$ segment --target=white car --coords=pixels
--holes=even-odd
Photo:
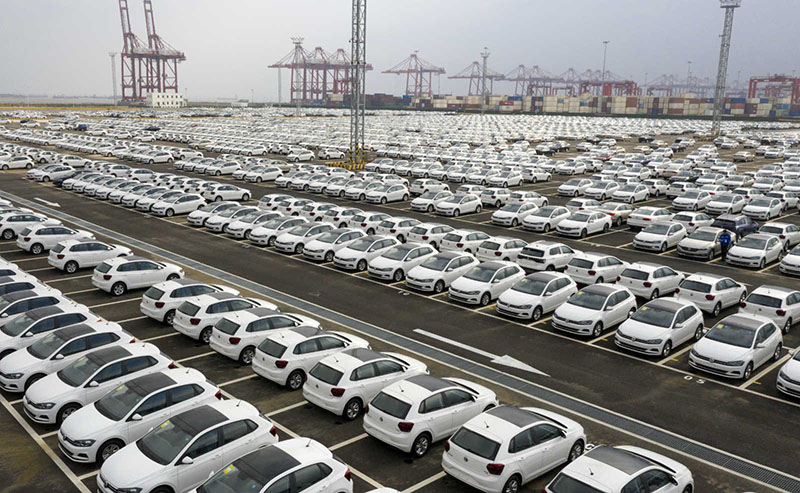
[[[664,208],[654,207],[640,207],[632,212],[628,218],[627,225],[631,228],[644,228],[649,225],[656,222],[668,222],[672,219],[673,215],[670,211]]]
[[[171,217],[177,214],[188,214],[207,204],[200,194],[184,194],[157,202],[151,207],[151,211],[155,214],[161,216]]]
[[[546,313],[553,311],[578,291],[577,284],[568,275],[554,272],[536,272],[521,279],[509,289],[500,295],[496,304],[496,311],[501,314],[523,319],[537,321]]]
[[[299,326],[292,328],[268,333],[257,346],[252,361],[252,368],[255,373],[280,385],[285,385],[289,390],[296,391],[302,387],[310,370],[322,359],[350,348],[370,349],[369,343],[364,339],[345,333],[333,331],[329,332],[318,328],[306,326]]]
[[[230,184],[222,184],[208,188],[202,192],[203,198],[209,201],[228,201],[235,200],[245,202],[249,201],[251,196],[249,190]]]
[[[369,262],[367,270],[369,276],[381,280],[391,280],[398,282],[404,280],[407,272],[422,263],[430,257],[438,253],[433,247],[427,244],[413,243],[406,243],[393,247]]]
[[[253,243],[258,245],[273,246],[276,239],[284,232],[300,225],[309,224],[305,218],[300,217],[280,216],[269,220],[252,229],[248,238]]]
[[[508,205],[519,204],[530,202],[534,203],[538,207],[546,207],[549,203],[548,199],[537,192],[531,191],[513,191],[511,194],[507,202]]]
[[[205,294],[217,292],[226,292],[235,295],[240,295],[238,290],[222,285],[214,285],[188,278],[182,278],[162,282],[154,285],[147,289],[143,295],[140,305],[140,312],[148,317],[168,325],[172,325],[177,308],[186,300]]]
[[[793,357],[783,365],[778,374],[776,384],[778,390],[788,395],[795,397],[800,397],[800,352],[795,352]]]
[[[17,350],[26,348],[55,330],[65,327],[83,323],[94,325],[106,323],[103,319],[94,314],[85,306],[70,302],[61,304],[34,308],[19,312],[15,317],[9,316],[4,318],[0,335],[0,357],[4,357]],[[3,297],[12,297],[7,299],[13,299],[13,293]],[[55,290],[50,294],[56,294]],[[24,290],[17,293],[25,293]]]
[[[394,217],[387,218],[379,223],[376,228],[376,234],[381,235],[390,235],[396,237],[401,242],[406,241],[408,235],[413,228],[423,223],[418,220],[412,218],[396,216]]]
[[[375,212],[370,212],[354,215],[351,221],[350,227],[361,229],[369,235],[375,234],[379,224],[385,220],[391,218],[390,214]]]
[[[583,195],[586,190],[593,185],[592,180],[586,179],[575,178],[568,180],[558,187],[557,192],[559,196],[568,196],[577,197]]]
[[[769,220],[780,216],[783,212],[783,204],[779,199],[764,197],[756,197],[749,201],[742,211],[743,214],[754,219]]]
[[[771,319],[781,329],[784,334],[788,334],[793,326],[800,318],[800,291],[778,286],[764,285],[752,291],[740,306],[739,313],[758,315]]]
[[[239,206],[235,207],[229,208],[220,213],[208,218],[205,222],[204,227],[213,232],[222,232],[227,233],[228,226],[235,221],[243,218],[250,214],[264,212],[256,207],[250,206]],[[273,212],[273,214],[279,214],[281,213]]]
[[[800,275],[800,244],[788,252],[784,256],[780,263],[779,269],[781,273],[792,275]]]
[[[232,462],[264,445],[273,444],[278,441],[276,427],[251,404],[237,400],[222,400],[195,407],[173,416],[155,427],[141,438],[123,447],[104,462],[97,477],[97,492],[102,493],[117,493],[121,491],[159,491],[158,487],[169,488],[162,491],[186,492],[201,485],[214,474]]]
[[[273,219],[283,217],[279,212],[267,212],[257,209],[244,215],[237,217],[223,228],[225,233],[235,238],[244,239],[248,239],[251,232],[256,228],[264,224]]]
[[[714,220],[711,216],[703,212],[681,212],[676,214],[672,217],[671,222],[682,224],[688,233],[692,233],[699,228],[711,226]]]
[[[254,493],[271,493],[296,491],[319,492],[352,493],[353,489],[351,472],[348,466],[330,452],[324,445],[310,438],[293,438],[254,451],[234,461],[209,478],[200,489],[193,490],[189,493],[226,491],[235,492],[243,485],[251,485],[248,490]],[[265,478],[260,471],[271,471],[270,479]],[[297,484],[296,489],[290,489],[291,484]]]
[[[613,194],[620,189],[620,185],[618,183],[611,181],[593,181],[591,186],[584,191],[584,195],[589,198],[602,201],[612,197]]]
[[[472,419],[458,429],[446,443],[442,459],[442,466],[446,474],[483,492],[518,492],[524,484],[565,463],[570,463],[580,458],[586,447],[586,437],[582,426],[569,418],[544,409],[501,406],[488,411]],[[532,461],[528,460],[532,454],[538,459]]]
[[[665,295],[671,295],[679,285],[685,276],[681,273],[668,266],[661,265],[648,262],[637,262],[629,265],[621,272],[617,278],[617,284],[625,287],[635,295],[645,299],[652,300]]]
[[[481,261],[491,261],[495,260],[512,261],[516,261],[518,255],[523,247],[527,245],[526,241],[514,238],[500,236],[496,236],[488,239],[480,243],[476,252],[476,257]]]
[[[52,219],[42,214],[31,212],[19,211],[21,212],[12,212],[0,215],[0,234],[3,240],[11,240],[16,238],[21,232],[27,228],[35,226],[54,226],[61,225],[61,221],[56,219]]]
[[[350,421],[359,417],[364,407],[368,403],[385,387],[399,380],[428,373],[428,369],[424,363],[404,355],[393,353],[381,353],[361,348],[352,348],[323,358],[308,373],[307,379],[303,387],[303,396],[308,402]]]
[[[665,252],[669,249],[677,246],[687,235],[687,231],[682,223],[656,223],[651,224],[640,231],[633,238],[633,246],[638,249]]]
[[[482,209],[481,199],[478,196],[470,194],[465,195],[457,194],[439,203],[435,207],[436,213],[440,215],[451,216],[457,217],[464,214],[475,213],[480,213]]]
[[[435,192],[450,191],[449,185],[437,180],[422,178],[424,179],[418,179],[413,181],[410,187],[410,192],[416,195],[421,195],[430,192]]]
[[[305,223],[286,230],[275,239],[274,246],[277,250],[287,253],[302,254],[306,244],[318,238],[322,235],[334,229],[334,225],[327,223]]]
[[[360,238],[367,236],[364,232],[360,230],[344,228],[333,229],[321,235],[315,239],[307,243],[303,249],[303,256],[309,259],[318,261],[333,262],[334,257],[336,252],[348,246]]]
[[[673,209],[678,210],[687,210],[696,211],[700,209],[704,209],[707,204],[713,199],[712,195],[706,191],[700,190],[689,190],[674,198],[672,204]]]
[[[94,239],[94,235],[88,231],[68,228],[62,225],[38,225],[24,228],[17,237],[16,244],[18,247],[35,255],[39,255],[45,251],[50,250],[62,241],[71,240]]]
[[[419,265],[409,270],[406,275],[406,285],[412,289],[429,292],[442,293],[454,281],[480,263],[472,254],[446,251],[431,256]]]
[[[778,237],[767,234],[755,233],[748,236],[731,245],[725,257],[726,263],[733,265],[763,269],[768,264],[782,259],[784,252],[784,246]]]
[[[448,225],[437,223],[420,223],[409,230],[406,236],[407,241],[419,243],[427,243],[438,249],[441,241],[447,234],[456,230]]]
[[[764,234],[775,235],[780,239],[784,246],[784,250],[788,252],[791,249],[798,244],[800,244],[800,227],[791,223],[775,222],[770,222],[763,225],[759,228],[758,232]]]
[[[70,460],[80,463],[96,463],[101,464],[126,445],[137,440],[172,416],[193,408],[214,402],[221,397],[221,391],[198,370],[190,368],[183,369],[175,368],[148,374],[131,379],[112,390],[93,403],[75,411],[64,420],[57,434],[59,447]]]
[[[335,210],[338,208],[335,204],[322,202],[313,202],[303,206],[299,211],[299,215],[311,221],[321,222],[328,211]]]
[[[504,292],[525,276],[525,273],[520,266],[511,262],[493,261],[479,264],[451,283],[448,292],[449,298],[460,303],[471,304],[477,304],[481,306],[488,306],[491,301],[496,299]]]
[[[389,185],[383,185],[367,192],[366,193],[365,202],[385,204],[389,202],[406,201],[409,199],[409,191],[404,185],[393,184]]]
[[[376,439],[418,458],[423,457],[431,447],[432,443],[450,437],[455,430],[482,413],[497,406],[499,402],[494,392],[483,386],[465,380],[454,378],[440,378],[427,375],[417,375],[394,383],[383,388],[369,403],[365,409],[363,428],[365,432]]]
[[[705,312],[717,317],[722,309],[739,304],[745,300],[747,295],[747,288],[728,277],[705,273],[697,273],[686,277],[675,291],[675,298],[682,299],[692,302]]]
[[[454,194],[448,190],[441,191],[427,191],[423,193],[418,197],[412,200],[410,206],[412,210],[423,212],[433,213],[435,210],[437,205],[454,196]]]
[[[770,360],[778,361],[780,359],[783,340],[781,331],[771,319],[759,315],[745,314],[737,314],[729,316],[718,322],[695,344],[689,354],[689,365],[693,368],[727,378],[738,378],[748,381],[755,370]]]
[[[556,228],[558,234],[566,236],[575,236],[580,238],[584,238],[592,234],[603,232],[607,232],[612,227],[612,221],[609,216],[601,212],[583,211],[574,213],[565,219],[559,222]]]
[[[401,243],[395,237],[389,236],[369,235],[356,240],[351,244],[337,252],[334,256],[334,265],[339,268],[350,270],[365,271],[368,267],[369,262],[381,255],[388,250]]]
[[[480,195],[481,203],[486,206],[493,206],[498,208],[507,203],[511,194],[510,189],[493,187],[484,189]]]
[[[689,493],[694,491],[694,484],[691,471],[685,466],[663,455],[642,448],[630,446],[619,446],[615,447],[600,445],[570,463],[543,489],[543,493],[560,493],[578,491],[601,491],[611,493],[627,493],[633,491],[643,492],[650,491],[661,493]]]
[[[612,200],[626,202],[632,204],[639,201],[645,201],[649,199],[650,193],[647,187],[642,184],[627,184],[614,191],[611,196]]]
[[[556,228],[564,220],[571,216],[570,210],[562,206],[544,206],[524,218],[522,222],[523,229],[531,231],[547,233]]]
[[[246,298],[229,292],[217,291],[203,294],[183,301],[178,307],[174,315],[172,326],[179,333],[205,344],[209,343],[214,327],[221,319],[234,313],[261,307],[276,311],[280,311],[277,306],[265,300],[254,298]]]
[[[82,356],[63,369],[39,379],[26,390],[24,401],[24,411],[33,422],[44,424],[60,424],[75,411],[101,397],[124,382],[139,376],[164,370],[173,365],[172,361],[161,353],[158,347],[149,343],[113,345],[102,348]]]
[[[124,332],[119,324],[107,322],[90,324],[80,323],[51,331],[28,346],[6,355],[0,361],[0,389],[12,393],[24,392],[32,384],[46,375],[59,371],[87,353],[112,344],[122,344],[135,342],[133,336]]]
[[[170,191],[161,192],[148,197],[148,195],[140,199],[136,202],[136,209],[140,211],[149,212],[152,210],[152,206],[156,203],[160,201],[165,201],[171,198],[177,197],[183,193],[175,190],[168,190]]]
[[[441,240],[439,244],[439,249],[443,251],[454,251],[470,253],[476,253],[481,243],[491,238],[487,233],[480,231],[465,229],[457,229],[446,234]]]
[[[319,330],[321,326],[318,321],[300,314],[282,313],[267,308],[257,307],[242,311],[236,311],[224,316],[214,325],[209,342],[210,348],[222,355],[246,365],[251,364],[255,355],[256,348],[269,334],[290,328],[299,327],[311,327]]]
[[[664,359],[671,354],[672,350],[685,342],[693,340],[698,341],[704,334],[704,320],[702,312],[691,302],[672,298],[665,298],[650,301],[642,306],[626,321],[621,324],[615,334],[614,340],[616,345],[624,349],[652,356],[658,356]]]
[[[240,203],[233,201],[224,201],[222,202],[214,202],[206,205],[190,213],[187,217],[188,224],[195,226],[205,226],[206,221],[228,210],[240,207]]]
[[[742,196],[736,194],[726,193],[724,194],[718,194],[713,197],[711,201],[706,204],[705,211],[710,214],[714,214],[718,215],[725,214],[734,214],[742,212],[743,209],[747,203],[746,199]]]
[[[565,303],[557,308],[553,314],[552,325],[556,329],[586,336],[599,337],[605,329],[625,321],[635,312],[637,306],[635,297],[626,287],[604,283],[591,285],[580,290]]]
[[[287,155],[287,161],[289,162],[312,161],[315,157],[313,151],[302,149],[304,150],[295,150],[291,152]]]
[[[661,195],[665,195],[668,189],[669,185],[665,180],[655,179],[647,179],[641,183],[646,186],[651,196],[656,197],[660,197]]]
[[[279,177],[283,175],[282,171],[277,166],[257,166],[243,173],[243,179],[248,182],[252,182],[259,183],[267,181],[274,181]]]
[[[522,249],[517,258],[517,263],[522,267],[530,271],[550,271],[563,269],[572,257],[581,252],[574,250],[565,244],[542,240],[538,240],[530,243]]]
[[[491,223],[499,225],[512,227],[516,227],[523,222],[526,217],[536,212],[539,208],[535,203],[531,202],[516,204],[508,204],[504,206],[499,210],[494,212],[491,217]]]
[[[628,263],[621,260],[614,256],[595,252],[582,252],[572,257],[567,264],[564,273],[568,275],[577,283],[586,285],[591,284],[609,282],[614,282],[624,269],[628,267]]]
[[[184,277],[184,270],[177,265],[169,263],[155,261],[141,257],[132,255],[109,259],[102,262],[94,270],[92,276],[92,285],[115,296],[121,296],[129,290],[149,287],[160,282],[178,279]]]

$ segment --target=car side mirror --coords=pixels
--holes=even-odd
[[[493,284],[499,283],[501,281],[498,279],[494,279],[490,282]]]
[[[677,323],[676,325],[675,323],[674,329],[679,329],[684,327],[684,324],[682,323]]]
[[[758,349],[762,349],[766,347],[765,344],[761,343],[760,343],[756,345],[757,350]]]
[[[137,413],[135,413],[135,414],[131,416],[130,421],[142,421],[143,418],[141,414]]]
[[[0,315],[1,318],[7,318],[8,316],[8,314],[6,313],[2,313],[4,314]]]
[[[543,296],[548,297],[552,295],[554,293],[550,292],[545,292]]]
[[[34,334],[31,332],[27,332],[21,337],[26,338],[28,338],[33,336]]]
[[[95,388],[99,386],[99,384],[98,382],[93,380],[86,386],[90,388]]]
[[[604,311],[609,311],[613,310],[614,306],[609,306],[605,307]]]
[[[559,429],[559,433],[562,438],[566,438],[567,436],[567,432],[565,430],[561,429]]]
[[[58,354],[57,354],[51,359],[56,360],[62,360],[64,359],[64,355],[60,353]]]
[[[678,481],[675,477],[671,476],[669,478],[670,483],[676,486],[678,485]]]
[[[191,457],[187,456],[186,456],[181,459],[180,464],[186,465],[190,465],[194,463],[193,459]]]

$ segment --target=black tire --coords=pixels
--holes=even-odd
[[[440,280],[435,283],[435,284],[433,289],[436,294],[442,293],[444,291],[445,285],[444,281]]]
[[[453,217],[457,217],[461,214],[460,213],[459,209],[455,208],[453,213]]]
[[[517,219],[515,218],[513,218],[511,223],[511,227],[517,227],[518,225],[519,224]]]
[[[777,361],[781,358],[782,344],[780,343],[779,342],[772,357],[773,361]]]
[[[172,274],[171,274],[167,277],[167,281],[173,281],[177,279],[179,279],[179,275],[174,273]]]
[[[60,426],[66,418],[74,412],[81,408],[81,405],[74,403],[69,404],[65,405],[58,411],[56,419],[58,425]]]
[[[363,271],[367,269],[367,261],[363,259],[357,263],[357,267],[356,265],[358,271]]]
[[[375,233],[375,232],[374,228],[370,228],[367,230],[367,234],[370,235],[374,235]]]
[[[30,253],[34,255],[38,255],[42,253],[44,249],[42,245],[38,243],[33,244],[31,247]]]
[[[250,200],[250,195],[246,193],[242,196],[242,201],[244,201],[245,202]]]
[[[296,391],[300,389],[303,385],[305,381],[305,373],[301,370],[298,369],[291,372],[287,378],[286,385],[287,388],[292,391]]]
[[[491,296],[488,292],[482,294],[480,299],[478,303],[482,306],[488,306],[491,301]]]
[[[605,233],[609,231],[610,227],[606,222],[603,227],[603,233]]]
[[[703,324],[699,324],[697,328],[696,329],[694,336],[695,341],[700,340],[704,334],[704,328]]]
[[[787,334],[790,332],[792,325],[793,322],[791,318],[788,318],[786,322],[782,328],[782,332],[785,334]]]
[[[207,327],[203,329],[202,330],[199,336],[199,341],[203,344],[209,344],[212,333],[212,327]]]
[[[411,455],[416,458],[421,458],[426,455],[431,446],[432,438],[429,433],[425,432],[417,437],[414,441],[411,448]]]
[[[217,202],[221,202],[223,200],[221,196],[220,197],[219,195],[215,197],[214,201]]]
[[[712,313],[713,316],[715,317],[719,316],[719,314],[721,310],[721,304],[719,301],[714,307]]]
[[[582,440],[578,440],[572,446],[568,455],[566,463],[568,464],[572,462],[578,458],[583,454],[584,450],[584,444]]]
[[[354,398],[346,403],[343,411],[342,416],[346,421],[352,421],[358,418],[363,408],[363,404],[359,398]]]
[[[536,306],[538,307],[535,307],[532,313],[532,320],[534,321],[538,321],[541,317],[543,313],[543,308],[540,306]]]
[[[433,213],[435,209],[433,205],[429,205],[427,209],[428,214],[429,213]]]
[[[403,199],[404,203],[406,200],[407,202],[409,198],[408,194],[404,194]]]
[[[482,211],[482,207],[480,205],[476,207],[475,213],[477,214],[481,212]]]
[[[551,228],[548,222],[544,227],[543,230],[544,233],[549,233],[549,232]]]
[[[667,251],[667,245],[665,241],[664,243],[662,243],[659,249],[660,253],[663,253]]]
[[[168,217],[173,217],[174,215],[174,210],[170,208],[165,211],[165,215]]]
[[[301,243],[299,243],[295,246],[294,251],[297,254],[302,254],[304,249],[304,245]]]
[[[113,439],[108,441],[101,445],[97,452],[96,459],[96,463],[101,466],[109,457],[120,450],[125,444],[119,440]]]
[[[764,259],[762,258],[759,264],[759,269],[763,269],[765,267],[766,263],[766,259]]]
[[[604,278],[601,276],[600,276],[596,279],[595,283],[598,284],[600,284],[604,282]]]
[[[243,365],[250,365],[252,362],[255,355],[255,346],[248,346],[242,350],[239,356],[239,362]]]
[[[268,238],[267,243],[267,245],[271,247],[274,246],[276,238],[277,237],[273,237],[275,236]]]
[[[325,262],[332,262],[334,258],[334,254],[335,255],[333,251],[329,251],[328,253],[327,251],[324,257]]]
[[[172,325],[174,321],[175,314],[175,310],[168,310],[164,316],[163,321],[166,325]]]
[[[672,348],[672,344],[671,341],[667,341],[662,349],[661,353],[661,357],[664,358],[668,357],[671,353]]]
[[[749,363],[748,363],[744,371],[742,378],[742,380],[749,380],[752,374],[753,368],[753,363],[751,362]]]
[[[604,328],[602,322],[598,321],[593,328],[592,335],[594,338],[599,337],[602,333]]]
[[[714,249],[710,250],[707,256],[707,261],[709,261],[713,260],[715,255],[714,254]]]
[[[587,230],[585,229],[583,229],[580,234],[580,238],[583,239],[587,237]]]
[[[2,234],[2,238],[5,240],[9,240],[14,239],[15,235],[14,231],[10,229],[5,229]]]
[[[362,193],[359,197],[360,202],[365,200],[365,194]]]
[[[405,277],[405,275],[402,269],[397,269],[394,274],[393,277],[394,282],[398,282],[402,281]]]
[[[502,489],[502,493],[518,493],[520,489],[521,485],[521,479],[519,475],[515,474],[510,477],[506,482]]]
[[[111,294],[115,296],[120,296],[124,295],[127,291],[127,286],[122,282],[117,282],[111,286]]]

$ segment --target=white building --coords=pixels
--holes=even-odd
[[[186,106],[186,102],[182,94],[174,93],[152,92],[146,95],[146,104],[148,107],[159,108],[177,108]]]

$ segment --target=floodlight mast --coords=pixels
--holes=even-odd
[[[366,45],[366,0],[352,0],[351,67],[352,78],[350,100],[350,140],[349,157],[350,163],[356,165],[363,164],[365,160],[365,85],[366,57],[365,53]]]
[[[732,25],[735,9],[741,6],[741,0],[720,0],[720,5],[725,11],[723,30],[721,37],[720,51],[717,76],[715,90],[711,132],[714,137],[719,136],[721,131],[721,118],[722,108],[728,64],[728,59],[731,40]]]

